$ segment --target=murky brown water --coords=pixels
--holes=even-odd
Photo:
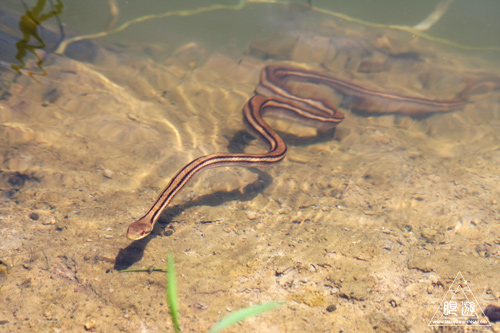
[[[472,77],[500,78],[498,62],[492,61],[491,52],[462,51],[398,31],[347,23],[331,17],[298,12],[292,24],[283,25],[265,36],[257,37],[241,51],[231,48],[213,51],[193,42],[171,51],[155,44],[144,47],[77,42],[64,56],[48,54],[43,63],[48,76],[37,76],[38,83],[26,74],[11,80],[0,104],[0,260],[0,331],[172,331],[164,296],[164,273],[119,273],[120,268],[165,267],[166,252],[173,251],[177,265],[181,323],[185,331],[205,331],[230,311],[258,303],[282,299],[287,305],[227,330],[236,332],[375,331],[429,331],[428,324],[459,271],[465,277],[480,306],[499,305],[500,216],[498,212],[500,160],[500,91],[488,89],[471,97],[464,110],[418,119],[396,115],[370,117],[344,109],[346,117],[331,138],[317,138],[314,130],[282,121],[270,121],[290,144],[287,158],[276,166],[261,169],[225,168],[206,170],[177,196],[150,237],[132,243],[124,237],[128,225],[143,214],[178,168],[201,155],[243,147],[248,152],[264,151],[259,142],[246,140],[240,111],[258,83],[260,71],[267,64],[281,62],[307,66],[369,87],[427,98],[452,98]],[[92,52],[81,54],[78,45]],[[333,94],[332,101],[340,102],[341,97]],[[476,326],[475,331],[491,331]]]

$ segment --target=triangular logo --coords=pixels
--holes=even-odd
[[[488,318],[484,314],[484,313],[463,276],[459,271],[453,282],[428,325],[431,326],[463,326],[467,325],[472,326],[481,326],[490,325]]]

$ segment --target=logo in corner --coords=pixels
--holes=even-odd
[[[457,275],[433,316],[428,325],[431,326],[462,326],[466,325],[473,326],[481,326],[490,325],[488,318],[484,314],[484,313],[463,276],[459,271]]]

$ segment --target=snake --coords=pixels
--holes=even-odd
[[[266,145],[268,149],[266,153],[217,153],[198,157],[180,169],[168,183],[146,214],[131,224],[127,231],[127,238],[134,240],[139,240],[149,235],[160,215],[181,189],[183,189],[196,174],[210,168],[232,166],[256,166],[271,165],[283,160],[287,152],[287,146],[283,139],[263,120],[265,116],[290,120],[315,128],[320,132],[329,131],[338,125],[344,118],[344,114],[324,100],[315,99],[298,96],[292,92],[288,83],[293,81],[326,86],[349,98],[351,108],[377,115],[388,114],[400,114],[417,117],[438,113],[449,112],[463,107],[468,101],[462,93],[451,99],[428,99],[369,88],[316,71],[288,65],[268,65],[261,72],[260,81],[255,90],[255,94],[247,101],[243,108],[243,121],[248,132]]]

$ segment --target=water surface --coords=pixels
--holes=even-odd
[[[163,273],[119,273],[123,268],[164,267],[167,251],[175,253],[178,274],[181,323],[185,330],[205,331],[229,311],[272,300],[285,300],[286,306],[236,326],[232,331],[332,331],[349,330],[424,331],[459,271],[463,274],[481,307],[499,303],[498,266],[500,235],[498,220],[500,93],[494,83],[499,79],[499,25],[489,13],[498,13],[498,2],[486,1],[479,5],[457,0],[425,35],[389,25],[414,26],[434,10],[434,0],[415,3],[355,1],[344,3],[314,0],[312,9],[303,3],[248,3],[240,8],[233,1],[220,2],[227,7],[145,20],[113,34],[123,23],[139,17],[207,7],[207,1],[118,3],[119,13],[113,27],[107,2],[65,1],[51,13],[50,3],[3,1],[1,40],[2,99],[0,103],[0,190],[1,328],[7,331],[24,330],[166,331],[171,329],[164,297]],[[151,237],[132,243],[124,237],[128,225],[142,215],[178,169],[200,155],[238,150],[264,152],[262,144],[245,136],[241,108],[252,95],[264,65],[286,63],[318,70],[367,87],[432,99],[451,99],[472,80],[483,79],[493,84],[469,97],[470,103],[458,111],[417,118],[398,115],[372,116],[350,110],[344,97],[323,87],[308,86],[307,90],[341,106],[346,117],[331,137],[318,137],[313,129],[282,121],[270,121],[290,144],[287,159],[274,167],[257,169],[225,168],[207,170],[185,188],[163,215]],[[106,36],[79,40],[60,48],[60,40],[108,31]],[[31,15],[39,25],[18,24]],[[63,37],[56,17],[64,25]]]

